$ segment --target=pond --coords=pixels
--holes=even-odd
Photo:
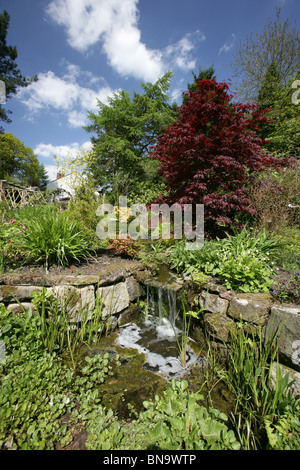
[[[199,345],[190,338],[186,350],[186,363],[184,367],[180,356],[182,333],[182,320],[178,298],[178,293],[182,286],[175,276],[166,270],[162,270],[157,277],[145,282],[146,292],[145,309],[143,317],[124,325],[101,340],[99,344],[88,350],[89,354],[108,352],[112,356],[119,355],[119,365],[113,369],[113,376],[101,385],[102,403],[108,408],[112,408],[118,415],[120,419],[130,419],[132,410],[138,412],[143,410],[143,401],[153,399],[156,394],[161,394],[172,378],[179,380],[183,379],[188,380],[191,390],[196,391],[201,390],[204,395],[208,395],[207,380],[207,361],[205,356],[199,354]],[[231,403],[226,390],[219,384],[210,395],[213,399],[213,406],[227,413]]]

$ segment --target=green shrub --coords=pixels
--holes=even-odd
[[[95,187],[92,185],[87,183],[83,186],[77,188],[75,197],[70,201],[67,212],[70,219],[75,221],[80,231],[86,234],[86,235],[90,241],[90,247],[97,248],[106,246],[105,241],[98,238],[96,232],[96,228],[100,218],[96,215],[97,207],[102,203],[95,195]]]
[[[264,419],[264,423],[268,439],[267,450],[300,450],[300,397],[295,399],[294,403],[287,406],[282,414],[277,417],[277,419],[273,420],[266,418]]]
[[[16,239],[17,241],[23,231],[27,229],[23,222],[14,218],[4,218],[4,214],[0,222],[0,273],[5,271],[6,263],[13,263],[21,253],[17,248]]]
[[[184,241],[178,242],[175,246],[170,248],[170,267],[180,272],[185,272],[191,275],[195,270],[213,276],[219,277],[224,284],[229,289],[246,292],[268,291],[271,284],[270,277],[274,269],[274,260],[282,245],[282,243],[266,233],[266,231],[255,232],[245,228],[239,233],[235,232],[233,236],[227,235],[226,239],[220,239],[209,241],[205,241],[199,250],[186,250]]]
[[[236,450],[240,448],[233,431],[228,429],[226,415],[213,408],[207,409],[199,404],[199,400],[204,399],[201,395],[187,390],[188,383],[184,380],[180,381],[172,380],[162,397],[156,396],[154,400],[144,402],[145,411],[140,412],[136,419],[129,424],[123,425],[121,429],[119,424],[114,422],[112,427],[103,431],[103,425],[105,421],[102,416],[93,422],[89,429],[88,448],[94,450],[115,450],[143,450],[147,449],[160,450],[200,450],[227,449]]]

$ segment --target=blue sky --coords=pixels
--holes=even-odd
[[[276,6],[282,6],[282,16],[299,20],[300,0],[88,0],[0,0],[0,12],[6,9],[11,18],[7,39],[7,44],[17,46],[18,52],[17,64],[24,76],[38,75],[39,80],[9,99],[4,106],[12,111],[12,123],[4,126],[6,132],[10,132],[34,150],[40,162],[44,164],[51,179],[55,178],[56,170],[54,155],[61,157],[89,148],[91,136],[81,127],[87,124],[87,111],[97,111],[97,99],[106,103],[109,96],[119,89],[140,92],[140,82],[154,82],[169,70],[173,71],[170,94],[177,103],[181,102],[181,93],[193,79],[191,72],[214,65],[218,81],[233,80],[233,92],[236,83],[230,66],[234,49],[239,41],[244,41],[246,34],[261,32],[269,17],[274,17]]]

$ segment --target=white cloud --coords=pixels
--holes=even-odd
[[[90,150],[92,145],[90,141],[86,141],[81,145],[77,142],[66,145],[56,145],[41,143],[37,145],[34,149],[34,153],[38,155],[39,157],[52,158],[55,156],[59,158],[63,158],[69,156],[75,157],[81,151],[86,151]]]
[[[225,42],[225,43],[220,49],[218,55],[219,55],[224,52],[225,53],[226,53],[234,47],[234,42],[235,44],[236,37],[234,33],[232,33],[231,38],[230,40]]]
[[[38,74],[38,81],[34,82],[27,87],[19,89],[18,96],[22,103],[26,105],[30,111],[30,118],[35,114],[45,109],[56,112],[64,112],[70,127],[81,127],[87,124],[87,111],[96,111],[97,107],[97,99],[106,103],[109,96],[113,95],[113,90],[103,81],[89,72],[83,71],[77,65],[67,64],[67,72],[60,78],[51,71]],[[84,81],[94,88],[89,88],[80,84]]]
[[[70,108],[75,100],[77,100],[79,91],[77,86],[73,83],[57,77],[53,72],[49,71],[46,73],[42,73],[38,75],[38,81],[32,83],[29,87],[21,89],[18,94],[21,101],[33,111],[33,112],[38,111],[45,107],[51,107],[58,110],[66,110]]]
[[[106,54],[108,63],[122,76],[130,76],[140,80],[144,80],[154,82],[173,66],[185,71],[195,66],[195,61],[191,55],[196,43],[205,39],[204,35],[198,31],[186,35],[180,41],[161,50],[148,48],[141,40],[141,32],[138,26],[138,0],[52,0],[47,8],[47,12],[54,22],[65,28],[69,45],[80,52],[85,53],[93,46],[100,42],[102,46],[102,51]]]
[[[195,49],[197,45],[200,41],[204,41],[206,38],[204,34],[198,30],[193,33],[188,33],[180,39],[177,43],[169,45],[165,50],[165,56],[171,61],[171,65],[176,67],[184,71],[190,70],[196,67],[196,60],[193,58],[192,53]]]
[[[90,47],[101,41],[109,63],[119,73],[124,76],[130,75],[138,79],[156,81],[165,71],[160,52],[155,50],[149,50],[141,41],[141,34],[138,28],[138,13],[137,6],[138,0],[52,0],[47,8],[47,12],[54,22],[66,28],[69,45],[81,52],[86,52]]]

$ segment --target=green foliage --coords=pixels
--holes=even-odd
[[[80,231],[84,233],[90,241],[89,243],[91,247],[96,248],[107,245],[103,241],[98,238],[96,232],[96,227],[99,219],[96,215],[96,211],[101,202],[96,197],[94,184],[90,182],[85,182],[82,186],[78,187],[74,198],[70,202],[68,208],[68,217],[76,222]]]
[[[272,109],[266,114],[271,122],[267,128],[267,132],[265,135],[269,143],[266,144],[266,148],[271,152],[275,152],[280,156],[289,156],[300,159],[300,155],[299,151],[300,145],[300,107],[292,101],[292,97],[295,90],[293,87],[294,82],[299,83],[300,74],[299,70],[287,83],[284,87],[278,88],[273,90],[273,96],[268,107]]]
[[[82,232],[75,221],[69,217],[68,212],[60,212],[56,207],[46,206],[38,215],[27,222],[27,229],[22,234],[17,244],[22,248],[29,251],[36,262],[41,262],[45,264],[46,269],[52,264],[66,265],[75,260],[79,260],[85,258],[90,254],[89,248],[89,240],[85,233]]]
[[[144,175],[143,179],[137,180],[131,185],[128,196],[128,205],[137,204],[149,204],[158,197],[166,192],[166,185],[164,181],[159,177],[158,172],[158,162],[154,160],[150,160],[146,159],[145,161],[141,162],[142,170],[141,174]]]
[[[12,218],[9,220],[5,219],[3,215],[0,224],[0,273],[4,272],[6,263],[15,259],[18,254],[16,245],[16,241],[22,232],[22,231],[26,230],[26,227],[21,221],[19,222]]]
[[[265,109],[271,107],[274,101],[274,97],[276,93],[280,90],[280,79],[279,75],[277,71],[277,67],[276,62],[273,61],[268,68],[264,78],[264,80],[258,94],[258,98],[257,100],[261,108]]]
[[[286,392],[290,385],[288,376],[282,376],[278,367],[276,387],[272,386],[271,367],[275,360],[277,351],[274,342],[264,350],[261,340],[257,345],[255,337],[244,333],[242,328],[233,333],[233,343],[229,350],[228,373],[222,370],[222,379],[228,383],[236,394],[239,422],[230,423],[226,415],[215,408],[201,406],[203,396],[188,389],[188,382],[172,380],[161,397],[155,396],[154,400],[144,402],[145,410],[135,414],[135,419],[125,422],[119,421],[115,414],[101,405],[101,384],[113,374],[115,365],[120,366],[118,355],[111,359],[109,353],[89,355],[81,359],[75,371],[63,361],[59,350],[50,353],[45,349],[43,339],[44,334],[40,317],[29,310],[16,316],[0,305],[0,340],[4,342],[6,349],[5,363],[0,364],[0,449],[48,450],[66,446],[72,442],[74,432],[87,429],[86,448],[92,450],[215,450],[256,448],[263,443],[267,449],[299,449],[299,399],[294,401]],[[264,429],[265,441],[259,440],[257,432]]]
[[[231,338],[229,347],[227,376],[225,381],[236,398],[235,414],[239,413],[241,417],[239,424],[239,436],[244,448],[260,448],[264,443],[265,435],[264,420],[270,423],[275,423],[278,416],[281,416],[294,401],[289,388],[293,382],[289,382],[289,374],[282,376],[278,361],[278,338],[281,330],[271,337],[264,339],[261,331],[257,333],[254,329],[246,333],[241,322],[231,329]],[[273,365],[276,365],[276,381],[275,386],[272,373]]]
[[[0,366],[0,448],[17,449],[49,450],[54,449],[57,443],[64,447],[72,441],[72,426],[79,422],[83,425],[93,418],[103,415],[110,417],[110,412],[105,411],[100,404],[98,387],[103,381],[105,377],[111,375],[111,361],[106,353],[102,356],[98,354],[91,357],[87,356],[76,372],[67,366],[65,362],[55,352],[51,354],[44,349],[43,340],[44,333],[41,327],[41,319],[29,310],[17,316],[13,315],[0,305],[0,338],[6,345],[6,362]],[[69,419],[63,419],[69,413]]]
[[[115,420],[111,429],[107,429],[105,417],[101,416],[89,426],[88,448],[94,450],[126,450],[131,449],[141,450],[145,449],[162,450],[186,450],[239,449],[240,445],[235,438],[233,431],[229,431],[226,425],[227,417],[214,408],[207,409],[198,403],[203,397],[196,393],[187,391],[187,381],[172,381],[161,398],[156,396],[154,400],[143,402],[147,411],[142,411],[134,421],[121,427]]]
[[[282,242],[283,246],[282,250],[277,254],[276,259],[276,264],[281,267],[285,270],[290,272],[294,272],[299,270],[300,262],[300,230],[290,226],[291,227],[283,227],[282,231],[277,234],[277,238]]]
[[[238,450],[240,446],[236,439],[233,431],[226,426],[227,416],[212,408],[208,410],[197,402],[204,398],[197,393],[189,392],[187,388],[188,384],[185,380],[178,382],[172,380],[171,384],[162,397],[156,396],[154,401],[150,402],[143,402],[146,409],[140,416],[146,426],[148,421],[149,432],[146,438],[148,441],[148,448],[159,450],[210,450],[225,449]]]
[[[24,145],[24,143],[10,133],[0,134],[0,179],[4,179],[26,185],[38,186],[41,184],[45,184],[47,180],[45,173],[45,169],[39,162],[37,157],[31,148]]]
[[[37,80],[36,76],[31,79],[26,78],[22,76],[20,70],[18,69],[16,61],[18,54],[16,46],[11,46],[7,45],[6,39],[9,27],[10,17],[5,9],[0,15],[0,80],[5,81],[6,91],[6,98],[10,98],[11,95],[16,93],[19,87],[27,87],[33,80]],[[7,123],[11,122],[8,115],[11,111],[6,111],[0,104],[0,119]],[[0,128],[0,133],[2,132],[2,128]]]
[[[267,418],[264,419],[264,423],[266,430],[268,441],[267,450],[300,450],[300,397],[295,399],[293,404],[286,406],[284,411],[274,422]]]
[[[121,90],[114,94],[108,105],[98,102],[99,114],[89,112],[90,125],[86,127],[87,131],[94,134],[92,138],[93,148],[90,158],[89,166],[97,183],[106,191],[112,191],[117,194],[128,195],[135,192],[135,185],[149,180],[147,172],[149,164],[148,159],[149,148],[153,141],[174,119],[176,113],[168,103],[169,98],[166,94],[170,86],[171,72],[160,78],[155,84],[145,83],[140,84],[144,92],[141,94],[134,92],[132,99],[127,91]],[[153,180],[150,176],[150,187],[154,184]]]
[[[76,363],[74,359],[75,354],[83,343],[85,343],[90,346],[99,340],[104,329],[104,325],[101,319],[102,305],[103,301],[97,297],[95,307],[88,316],[86,311],[82,309],[77,312],[77,317],[81,319],[79,327],[76,323],[70,326],[70,320],[72,304],[74,304],[74,300],[71,293],[62,299],[55,297],[51,291],[44,288],[40,291],[33,292],[33,298],[32,302],[34,310],[38,316],[40,321],[39,325],[43,347],[51,354],[54,350],[62,354],[67,352],[74,369],[76,368]]]
[[[269,266],[257,257],[247,253],[243,253],[236,258],[232,257],[224,261],[217,270],[217,274],[228,289],[245,292],[269,292],[269,287],[271,286],[272,282],[270,278],[272,271]]]
[[[274,287],[273,294],[275,298],[281,302],[292,302],[300,305],[300,271],[295,271],[288,280],[281,281],[276,283]]]
[[[178,242],[175,246],[170,249],[170,267],[180,272],[184,272],[191,274],[196,270],[206,274],[219,277],[227,288],[244,292],[256,292],[263,291],[268,292],[271,284],[270,276],[273,271],[273,260],[282,244],[264,231],[255,232],[245,228],[238,233],[235,231],[234,236],[229,235],[224,239],[219,239],[211,241],[205,241],[200,250],[186,250],[184,241]]]
[[[177,334],[175,328],[172,323],[172,326],[176,340],[177,346],[178,351],[181,362],[183,368],[186,368],[186,356],[188,345],[190,340],[189,336],[191,323],[192,318],[197,319],[200,313],[200,309],[197,312],[192,310],[186,311],[183,301],[182,303],[182,317],[181,338],[180,340]]]
[[[116,417],[111,410],[104,410],[100,407],[99,411],[95,412],[92,420],[90,420],[89,425],[87,429],[88,435],[86,443],[87,450],[119,450],[124,437],[121,426]]]

